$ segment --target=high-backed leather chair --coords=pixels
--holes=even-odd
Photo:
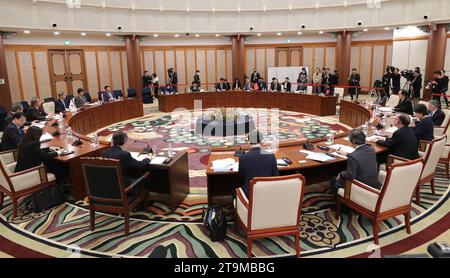
[[[381,189],[376,189],[356,180],[348,180],[345,184],[344,188],[339,188],[336,209],[336,219],[339,219],[341,203],[370,219],[373,224],[373,235],[375,244],[379,244],[379,223],[384,220],[400,215],[404,215],[405,219],[405,224],[407,232],[411,234],[410,219],[411,202],[414,191],[417,187],[423,167],[423,161],[420,157],[419,159],[403,162],[397,162],[388,166],[387,172],[380,171],[379,180],[383,184]]]
[[[236,189],[235,214],[235,220],[247,234],[247,254],[250,258],[252,254],[252,241],[259,238],[286,235],[290,234],[295,235],[296,255],[300,256],[300,222],[301,210],[305,188],[305,178],[299,174],[275,177],[265,177],[255,178],[251,180],[250,185],[249,197],[248,199],[241,188]]]
[[[90,225],[92,232],[95,228],[95,212],[98,211],[108,213],[118,213],[124,215],[125,226],[124,229],[126,235],[129,235],[129,220],[131,210],[136,207],[142,201],[146,201],[149,192],[144,188],[144,184],[149,176],[148,172],[135,181],[130,186],[126,187],[119,160],[100,158],[88,158],[81,158],[81,164],[83,176],[88,194],[90,213]],[[130,193],[135,186],[141,186],[140,195],[132,196]]]
[[[399,99],[398,95],[391,94],[386,104],[386,107],[389,107],[393,108],[399,104]]]

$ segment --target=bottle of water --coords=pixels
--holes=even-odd
[[[72,130],[70,126],[69,126],[67,130],[67,136],[70,140],[72,137]]]
[[[99,143],[99,141],[97,133],[94,133],[93,138],[92,136],[91,143],[93,144],[91,144],[93,148],[97,147]]]
[[[367,121],[363,126],[363,131],[366,136],[368,135],[368,133],[369,125]]]
[[[168,148],[168,157],[171,158],[173,157],[173,150],[172,145],[173,144],[169,143]]]
[[[332,145],[334,142],[334,134],[331,130],[326,136],[327,141],[326,144],[328,145]]]

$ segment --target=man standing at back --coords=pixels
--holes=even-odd
[[[248,136],[248,141],[252,146],[250,150],[245,154],[240,157],[239,162],[239,174],[244,180],[244,184],[242,188],[247,197],[249,196],[249,184],[252,179],[256,177],[265,177],[278,176],[279,173],[275,156],[273,153],[267,153],[261,149],[261,145],[260,145],[263,140],[263,135],[257,131],[252,131]]]

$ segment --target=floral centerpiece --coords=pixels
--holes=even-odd
[[[240,111],[236,110],[238,109],[233,109],[221,107],[222,108],[218,108],[218,110],[210,114],[210,117],[211,121],[219,120],[228,121],[235,121],[242,116]]]

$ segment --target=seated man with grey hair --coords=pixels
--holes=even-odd
[[[59,92],[58,94],[58,98],[55,102],[55,112],[58,113],[66,113],[67,108],[66,105],[65,101],[66,97],[67,94],[64,92]]]
[[[437,100],[434,99],[430,100],[428,104],[428,108],[430,113],[429,116],[430,116],[434,126],[441,126],[446,116],[444,112],[440,109],[440,102]]]
[[[47,120],[46,118],[47,114],[43,111],[41,107],[42,103],[40,99],[36,97],[33,97],[30,102],[30,107],[26,115],[27,122],[28,120],[29,122],[36,121],[43,121]]]
[[[345,184],[345,180],[352,180],[354,179],[375,188],[380,188],[381,184],[378,180],[378,167],[376,153],[372,146],[366,144],[366,137],[363,131],[355,129],[349,133],[349,141],[355,146],[355,151],[351,153],[347,154],[347,161],[346,170],[342,171],[338,176],[331,179],[330,184],[335,196],[337,193],[338,189],[343,187]]]
[[[4,127],[6,130],[6,128],[12,121],[14,114],[19,112],[23,113],[23,106],[19,101],[18,103],[14,103],[11,108],[11,110],[7,115],[4,120]],[[24,126],[27,126],[31,125],[31,122],[26,122],[25,121]]]

